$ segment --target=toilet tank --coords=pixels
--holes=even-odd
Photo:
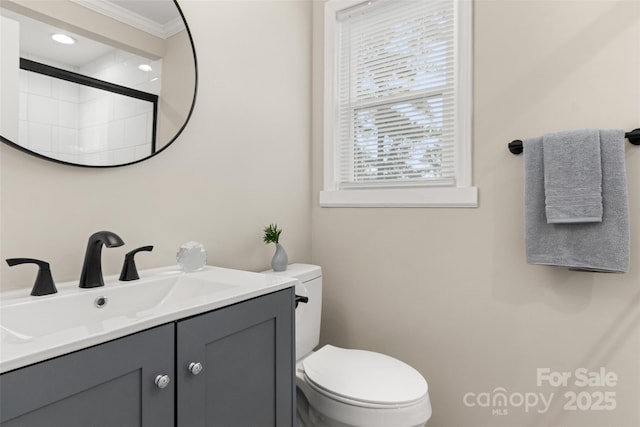
[[[298,279],[300,283],[295,286],[295,294],[309,298],[307,303],[299,303],[295,311],[296,345],[296,360],[299,360],[311,352],[319,343],[322,303],[322,276],[321,267],[315,265],[305,264],[290,264],[286,271],[280,272],[266,271],[267,274],[281,275],[287,277]]]

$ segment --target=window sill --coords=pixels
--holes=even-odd
[[[364,189],[321,191],[319,201],[321,207],[460,207],[473,208],[478,207],[478,192],[477,187],[454,188],[448,187],[426,188],[378,189]]]

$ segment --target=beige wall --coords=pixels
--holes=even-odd
[[[479,187],[480,207],[476,209],[359,209],[319,208],[317,200],[322,183],[322,2],[314,3],[313,162],[312,261],[323,266],[325,290],[322,341],[342,346],[364,348],[388,353],[412,364],[428,379],[434,414],[429,426],[450,427],[634,427],[640,424],[640,148],[628,147],[627,154],[632,237],[632,269],[625,275],[582,273],[559,268],[526,265],[524,258],[523,189],[523,157],[510,154],[506,146],[511,140],[569,128],[592,127],[620,127],[629,130],[640,126],[640,1],[493,1],[479,0],[474,5],[474,183]],[[546,414],[508,405],[506,415],[492,415],[491,408],[465,406],[464,394],[490,392],[502,387],[508,396],[518,393],[556,393]],[[592,370],[602,367],[620,377],[615,387],[573,388],[574,377],[568,381],[569,389],[536,386],[537,368],[571,372],[582,367]],[[615,392],[616,409],[610,411],[565,411],[566,391],[594,393]]]
[[[189,240],[200,240],[209,251],[209,264],[253,270],[268,269],[274,247],[262,243],[262,228],[275,221],[283,228],[282,241],[292,261],[310,261],[310,142],[310,2],[292,2],[180,1],[191,29],[198,53],[200,75],[198,99],[191,121],[177,142],[155,158],[133,166],[113,169],[89,169],[59,165],[28,156],[2,144],[0,148],[1,258],[18,257],[40,258],[50,262],[54,278],[59,281],[78,279],[88,236],[93,232],[104,229],[118,233],[126,242],[125,247],[103,250],[103,268],[106,274],[118,274],[126,251],[147,244],[155,245],[154,252],[137,257],[141,269],[173,263],[179,244]],[[2,261],[0,269],[0,286],[4,289],[19,287],[30,288],[35,277],[35,269],[23,266],[10,268]]]
[[[184,123],[192,104],[195,81],[193,54],[190,48],[191,44],[187,31],[183,30],[165,40],[165,52],[162,62],[162,89],[158,107],[158,123],[156,149],[160,149],[173,139]]]

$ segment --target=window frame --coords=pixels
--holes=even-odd
[[[472,184],[472,59],[472,0],[454,0],[456,60],[455,83],[456,101],[455,112],[456,186],[417,186],[413,183],[382,188],[357,188],[339,189],[336,177],[336,166],[337,146],[335,138],[338,119],[337,115],[336,58],[337,53],[335,36],[336,32],[336,15],[338,11],[364,3],[362,0],[329,0],[325,3],[324,14],[324,174],[323,189],[320,193],[319,202],[321,207],[478,207],[478,190]]]

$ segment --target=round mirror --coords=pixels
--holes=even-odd
[[[55,162],[88,167],[113,167],[136,163],[151,157],[167,148],[180,134],[190,118],[195,102],[197,83],[197,61],[192,36],[176,0],[2,0],[0,4],[0,48],[0,139],[5,143],[26,153]]]

